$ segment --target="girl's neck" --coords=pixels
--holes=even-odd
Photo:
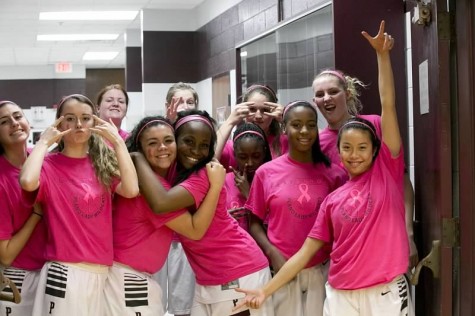
[[[20,168],[24,165],[23,164],[27,157],[27,151],[26,144],[23,144],[8,148],[5,148],[5,151],[3,155],[7,161],[16,167]]]
[[[89,152],[89,147],[87,143],[84,144],[72,145],[73,144],[65,145],[62,151],[61,152],[62,154],[68,157],[75,158],[83,158],[87,156]]]
[[[333,124],[329,124],[329,128],[333,130],[339,130],[343,125],[346,121],[352,117],[348,112],[341,120]]]
[[[305,163],[309,163],[313,162],[312,158],[312,154],[309,150],[309,152],[298,152],[290,150],[289,151],[289,156],[294,160],[298,162]]]
[[[156,168],[152,168],[153,171],[158,175],[163,178],[166,178],[167,174],[169,169],[162,169]]]

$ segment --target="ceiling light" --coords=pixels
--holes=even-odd
[[[120,20],[134,20],[138,13],[138,11],[66,11],[64,12],[40,12],[39,19],[42,20],[53,20],[58,21],[77,20]]]
[[[84,41],[105,40],[116,40],[120,34],[44,34],[42,35],[37,35],[37,40],[40,41]]]
[[[118,52],[86,52],[83,57],[83,60],[113,60],[118,54]]]

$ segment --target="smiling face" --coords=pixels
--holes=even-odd
[[[371,139],[370,132],[362,129],[351,128],[342,132],[341,135],[339,148],[340,158],[345,168],[348,172],[351,178],[360,175],[368,170],[371,166],[373,161],[373,157],[375,153],[375,149],[373,146]]]
[[[111,118],[115,125],[119,127],[123,119],[126,115],[127,111],[126,96],[121,90],[117,89],[110,89],[103,94],[99,105],[98,106],[99,117],[108,122]]]
[[[2,147],[6,147],[17,144],[25,144],[30,132],[30,128],[29,124],[20,107],[17,105],[10,103],[5,103],[0,106],[0,143]]]
[[[286,115],[286,120],[285,127],[289,142],[289,150],[291,157],[299,161],[307,162],[308,161],[312,161],[312,147],[318,137],[318,129],[316,112],[308,107],[297,105],[289,109]]]
[[[172,129],[168,126],[163,124],[159,124],[150,127],[141,133],[139,141],[142,149],[142,151],[153,170],[162,176],[165,176],[169,168],[176,158],[177,151],[177,147]]]
[[[258,140],[256,137],[244,137],[244,136],[236,141],[234,154],[236,159],[238,170],[243,171],[245,168],[248,177],[252,178],[257,168],[264,163],[265,158],[265,154],[263,142]]]
[[[68,143],[73,144],[80,144],[87,143],[91,135],[90,128],[94,126],[93,109],[89,104],[81,102],[72,98],[61,104],[59,115],[65,117],[58,127],[59,130],[64,131],[70,129],[72,130],[61,138],[66,145]]]
[[[178,160],[184,168],[189,169],[202,160],[208,157],[211,143],[212,132],[210,128],[206,123],[199,121],[191,121],[182,125],[179,129],[179,134],[177,134],[177,150]]]
[[[347,105],[347,94],[337,77],[328,74],[319,76],[315,79],[312,85],[314,93],[313,101],[321,112],[331,129],[338,129],[350,116]]]

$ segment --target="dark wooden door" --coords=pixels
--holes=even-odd
[[[413,23],[411,26],[413,90],[415,182],[416,217],[418,224],[418,241],[420,259],[430,253],[435,241],[440,243],[439,256],[431,258],[430,262],[436,268],[435,272],[425,268],[421,270],[419,283],[416,287],[416,315],[437,315],[445,316],[458,315],[455,307],[459,299],[456,282],[460,273],[457,231],[459,214],[458,175],[458,156],[456,84],[457,67],[455,61],[456,51],[454,43],[454,8],[450,7],[455,1],[431,1],[425,12],[417,11],[423,15],[428,12],[431,20],[424,24]],[[417,8],[408,8],[413,14]]]

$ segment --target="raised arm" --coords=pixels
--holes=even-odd
[[[215,153],[215,158],[219,160],[221,156],[222,152],[227,141],[228,140],[232,130],[235,126],[244,120],[249,114],[249,105],[255,104],[253,102],[242,102],[244,103],[237,104],[234,108],[229,116],[226,121],[221,124],[217,132],[217,141]]]
[[[145,157],[139,152],[135,152],[131,154],[137,173],[139,182],[140,192],[145,198],[153,212],[158,213],[164,213],[189,207],[195,205],[195,200],[191,193],[182,187],[180,186],[176,186],[167,191],[156,177]]]
[[[198,240],[203,237],[210,225],[214,216],[219,198],[222,187],[225,181],[226,171],[222,165],[216,162],[211,162],[206,165],[208,177],[210,182],[210,188],[205,198],[197,211],[193,214],[186,212],[182,215],[170,221],[165,225],[181,235],[193,240]]]
[[[377,55],[378,69],[378,80],[380,99],[382,108],[381,115],[382,140],[388,147],[393,157],[399,154],[401,146],[401,138],[398,124],[395,100],[395,91],[393,74],[390,57],[390,50],[393,48],[394,40],[391,36],[384,32],[386,22],[382,21],[378,33],[375,37],[372,37],[367,33],[363,31],[362,34],[374,49]]]
[[[320,240],[307,237],[304,243],[298,252],[291,257],[283,266],[275,276],[262,288],[256,290],[242,289],[236,289],[236,291],[247,294],[243,302],[234,308],[235,311],[245,305],[246,305],[252,308],[258,308],[262,305],[266,298],[270,296],[284,285],[291,281],[307,264],[324,244],[324,242]]]
[[[133,198],[139,194],[139,190],[137,174],[133,163],[124,141],[118,133],[117,127],[111,121],[107,122],[94,115],[94,117],[96,124],[91,130],[104,138],[112,145],[117,158],[121,181],[118,185],[115,192],[120,195],[127,198]]]
[[[39,182],[42,164],[43,164],[44,158],[48,151],[48,148],[61,139],[61,137],[70,132],[70,129],[60,132],[57,128],[64,118],[65,117],[60,117],[55,121],[53,125],[47,128],[42,134],[31,153],[24,163],[20,173],[20,184],[23,189],[30,192],[35,191],[39,186]]]

